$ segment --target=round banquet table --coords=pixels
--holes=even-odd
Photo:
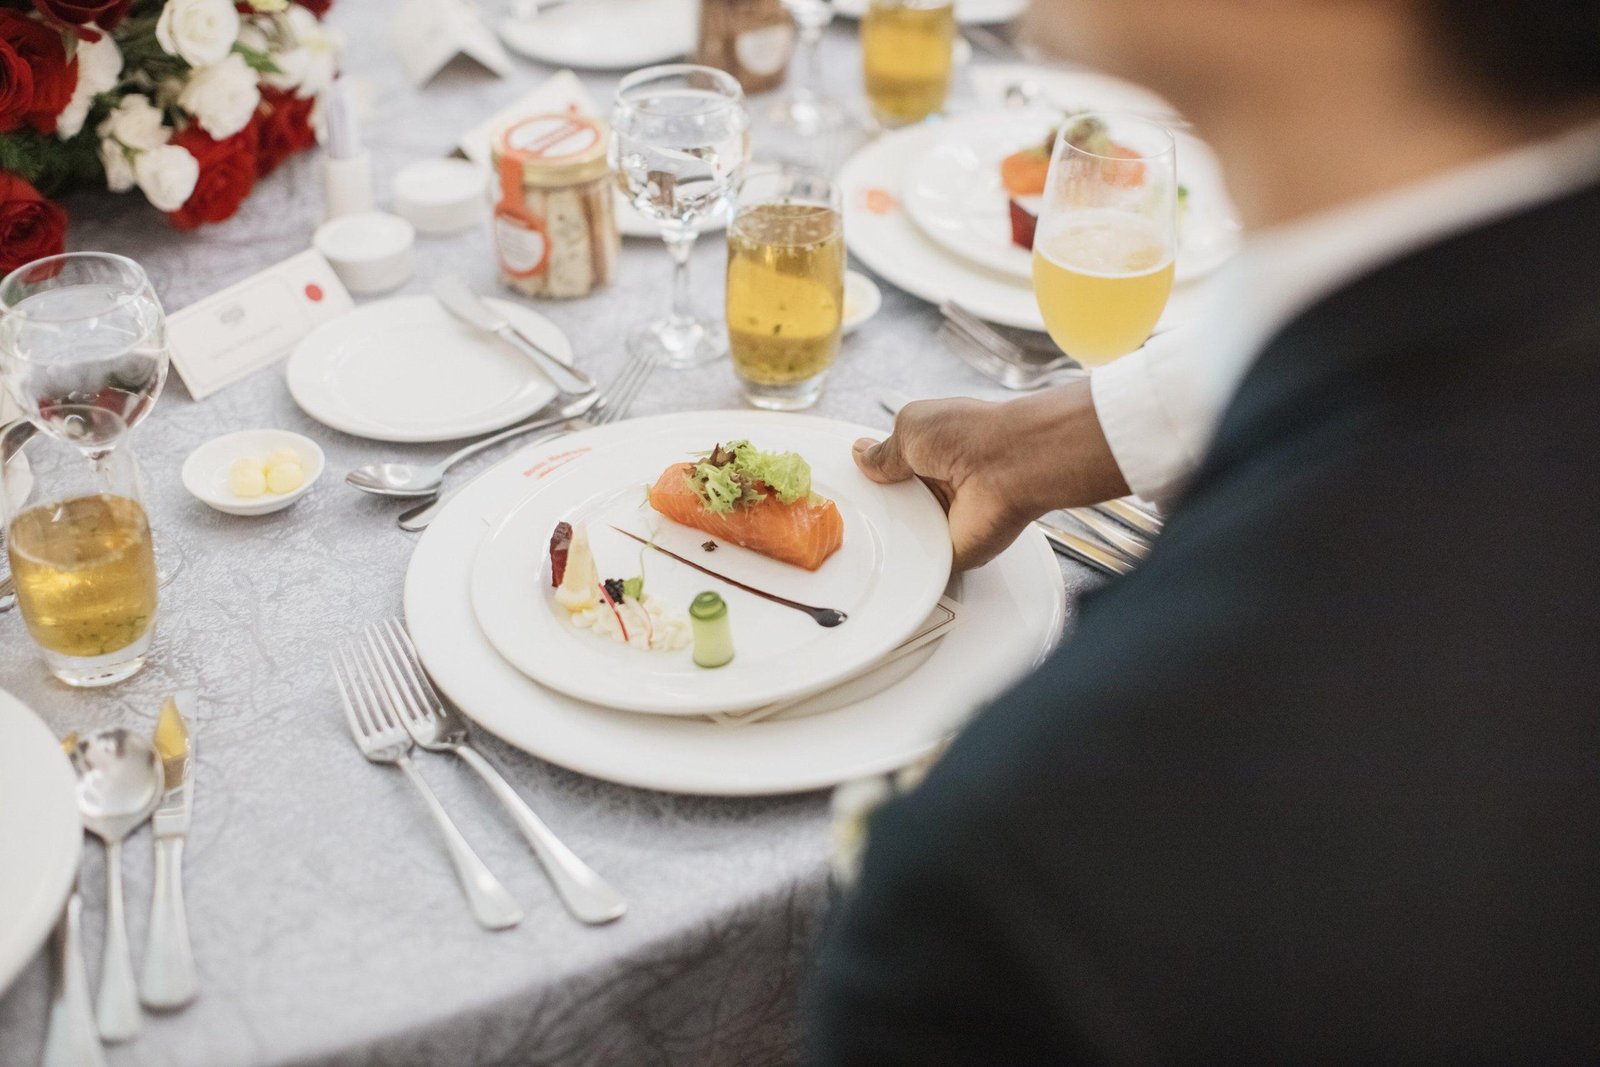
[[[0,684],[34,708],[57,734],[117,724],[152,730],[162,695],[185,685],[200,691],[194,818],[185,859],[187,902],[202,991],[198,1002],[173,1016],[148,1015],[140,1038],[107,1050],[110,1064],[192,1067],[334,1064],[775,1065],[799,1059],[798,994],[828,902],[829,824],[825,794],[742,800],[665,795],[594,781],[479,736],[554,830],[629,897],[627,918],[604,928],[584,928],[564,914],[519,835],[460,762],[425,755],[425,773],[468,838],[517,895],[528,914],[516,930],[487,934],[472,923],[435,832],[399,773],[368,766],[349,740],[324,654],[362,624],[401,612],[402,578],[416,538],[396,528],[397,505],[344,487],[342,472],[380,457],[429,460],[450,448],[365,442],[315,424],[290,400],[280,364],[195,403],[174,374],[157,409],[131,440],[145,471],[158,544],[179,548],[184,564],[164,596],[154,662],[132,681],[100,692],[71,692],[46,678],[15,611],[0,615]],[[320,160],[314,151],[292,160],[260,184],[233,220],[192,233],[175,232],[138,195],[69,197],[70,247],[126,253],[147,266],[170,312],[306,248],[323,205]],[[407,82],[389,42],[385,2],[340,0],[329,17],[349,41],[343,69],[373,84],[376,103],[364,130],[385,199],[388,174],[410,161],[448,154],[460,133],[526,93],[553,71],[522,59],[504,81],[460,59],[421,90]],[[883,310],[846,342],[817,414],[888,427],[875,399],[883,389],[916,396],[1004,395],[942,347],[936,309],[885,285]],[[178,472],[187,452],[215,434],[262,425],[312,436],[328,454],[325,479],[292,509],[262,519],[225,517],[186,495]],[[625,329],[666,304],[670,262],[659,241],[627,240],[615,284],[587,300],[537,305],[568,332],[580,362],[603,383],[623,365]],[[0,999],[0,1065],[37,1063],[46,1016],[50,968],[41,956]],[[399,292],[423,293],[434,278],[457,272],[484,294],[499,290],[486,226],[454,237],[419,237],[417,276]],[[740,397],[727,362],[688,372],[657,372],[633,414],[738,406]],[[152,867],[147,833],[125,850],[128,914],[136,959],[145,942]],[[103,850],[90,844],[83,866],[86,959],[97,977],[103,925]],[[831,84],[858,97],[860,79],[853,23],[831,30],[824,55]],[[707,310],[722,302],[723,242],[717,234],[701,240],[693,264],[695,290]],[[608,102],[615,76],[582,76],[597,101]],[[1062,564],[1070,595],[1095,579],[1076,565]],[[469,475],[507,453],[496,451],[457,476]]]

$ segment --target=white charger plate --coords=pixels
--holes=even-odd
[[[950,577],[951,551],[946,515],[930,490],[917,479],[884,487],[858,472],[850,445],[873,428],[804,416],[774,417],[744,412],[677,413],[609,448],[591,446],[587,432],[568,437],[565,453],[579,450],[503,518],[481,545],[472,568],[473,609],[483,633],[504,658],[538,682],[582,700],[634,712],[692,715],[757,707],[823,689],[862,671],[913,634],[934,608]],[[714,554],[701,548],[710,535],[667,519],[642,502],[643,486],[653,485],[664,469],[722,442],[740,438],[766,450],[799,452],[812,466],[814,491],[836,502],[845,526],[843,545],[814,572],[760,555],[719,538]],[[626,578],[645,568],[647,590],[673,612],[685,616],[689,602],[706,588],[720,593],[728,605],[736,657],[717,670],[696,667],[690,649],[645,651],[573,626],[566,611],[554,602],[547,546],[558,521],[586,526],[601,578]],[[739,582],[795,601],[845,612],[845,623],[824,628],[807,615],[710,578],[615,531],[626,529]]]
[[[996,24],[1010,21],[1018,17],[1026,10],[1027,0],[956,0],[955,7],[956,18],[959,23],[971,25]],[[849,18],[859,18],[867,12],[869,0],[833,0],[836,14]]]
[[[524,56],[554,66],[599,70],[618,70],[640,67],[681,57],[694,50],[697,27],[697,0],[576,0],[526,19],[506,18],[499,23],[499,34],[507,46]]]
[[[931,121],[886,134],[860,149],[842,168],[837,179],[844,196],[845,237],[851,256],[886,281],[932,304],[954,299],[985,321],[1037,331],[1045,328],[1030,285],[1010,275],[985,268],[945,250],[913,224],[901,201],[913,163],[943,138],[947,122]],[[1158,326],[1168,330],[1193,319],[1206,306],[1203,283],[1176,287]]]
[[[569,447],[567,438],[530,446],[489,471],[456,496],[422,536],[407,571],[404,600],[407,625],[434,682],[473,720],[512,746],[583,774],[631,786],[688,794],[746,796],[803,792],[902,767],[926,755],[982,704],[1041,662],[1061,635],[1066,604],[1059,566],[1043,537],[1031,531],[989,565],[951,580],[949,593],[961,603],[961,619],[949,635],[929,647],[767,721],[732,729],[698,717],[642,715],[586,704],[537,684],[500,657],[478,630],[468,589],[473,556],[492,523],[526,494],[530,470]],[[650,417],[592,431],[590,442],[610,444],[650,430],[662,420]]]
[[[1012,243],[1008,196],[1000,180],[999,163],[1006,156],[1025,147],[1041,143],[1062,120],[1059,110],[1029,109],[963,115],[946,123],[944,136],[913,162],[904,192],[904,207],[915,224],[948,252],[966,258],[980,266],[1031,284],[1032,253]],[[1181,215],[1175,278],[1179,284],[1202,277],[1223,265],[1241,246],[1241,229],[1214,153],[1201,140],[1175,130],[1178,182],[1188,189],[1188,205]],[[1081,101],[1083,109],[1104,109],[1110,106],[1091,95]]]
[[[4,992],[27,962],[36,954],[58,919],[78,869],[83,832],[76,804],[75,775],[55,736],[31,710],[10,694],[0,689],[0,816],[0,993]]]
[[[309,416],[332,428],[361,437],[392,442],[432,442],[452,440],[493,431],[536,412],[556,396],[556,388],[525,355],[509,345],[454,318],[430,296],[403,296],[372,302],[320,326],[300,342],[288,360],[285,374],[292,397]],[[571,346],[562,330],[539,313],[505,300],[490,298],[485,301],[558,359],[571,362]]]

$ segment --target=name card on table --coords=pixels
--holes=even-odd
[[[391,29],[392,41],[409,78],[421,88],[458,55],[468,56],[501,78],[508,77],[514,70],[511,59],[474,6],[461,0],[407,0],[395,15]]]
[[[286,356],[313,328],[353,308],[353,300],[324,257],[313,249],[292,257],[169,316],[168,328],[172,362],[194,399],[199,400]]]
[[[598,115],[594,101],[573,70],[561,70],[510,105],[502,109],[465,133],[458,143],[458,153],[487,170],[491,165],[491,146],[495,134],[515,121],[541,113],[574,113],[586,115]]]

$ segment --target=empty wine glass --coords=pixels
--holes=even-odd
[[[672,306],[667,317],[640,326],[629,338],[630,353],[648,353],[662,366],[687,367],[704,363],[727,353],[727,335],[719,317],[705,318],[694,311],[687,264],[695,240],[697,223],[727,211],[739,183],[748,153],[748,121],[739,84],[729,74],[707,67],[674,63],[637,71],[622,79],[615,98],[611,155],[621,188],[636,209],[657,223],[675,264]]]
[[[821,67],[821,43],[824,33],[834,16],[832,0],[782,0],[783,5],[790,13],[798,29],[800,45],[797,54],[798,62],[792,66],[788,94],[773,105],[767,113],[770,121],[804,138],[817,138],[843,129],[849,120],[842,104],[827,93]]]

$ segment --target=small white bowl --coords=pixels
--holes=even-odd
[[[844,282],[845,312],[842,323],[842,333],[849,334],[876,314],[882,306],[882,294],[874,282],[864,274],[852,270],[846,272]]]
[[[325,463],[324,453],[313,440],[294,432],[272,429],[257,429],[236,432],[213,438],[195,449],[187,458],[182,469],[182,482],[192,495],[214,509],[229,514],[243,516],[265,515],[285,508],[307,493],[323,471]],[[264,457],[279,449],[290,449],[301,455],[305,481],[299,488],[287,494],[267,494],[252,498],[236,496],[229,488],[230,468],[237,459],[252,456]]]
[[[370,211],[331,219],[318,228],[313,237],[313,245],[329,262],[347,289],[355,293],[369,294],[387,291],[405,283],[412,277],[415,230],[412,224],[399,216],[380,211]]]
[[[433,235],[453,234],[479,226],[489,218],[488,177],[484,170],[467,160],[445,158],[418,161],[403,167],[394,177],[392,185],[394,212],[413,224],[418,232]]]

